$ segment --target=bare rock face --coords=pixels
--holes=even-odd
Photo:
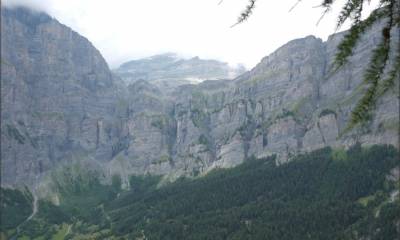
[[[291,154],[295,154],[298,148],[298,140],[296,134],[298,131],[298,125],[291,116],[286,118],[280,119],[275,123],[270,126],[268,130],[269,130],[267,137],[268,141],[268,147],[271,152],[281,153],[280,160],[284,160],[288,158]]]
[[[43,13],[35,13],[23,8],[10,9],[2,7],[1,16],[1,87],[2,107],[1,111],[2,121],[1,141],[2,179],[4,183],[30,183],[39,178],[41,174],[60,164],[88,156],[99,161],[105,161],[111,158],[112,154],[111,145],[119,138],[119,134],[115,131],[114,110],[115,103],[118,98],[118,88],[104,59],[88,40],[74,32],[70,29]]]
[[[334,113],[330,113],[324,116],[320,116],[313,124],[312,128],[305,133],[303,140],[303,148],[307,151],[311,151],[326,146],[333,146],[338,139],[339,135],[339,131],[336,116]]]
[[[212,167],[218,167],[227,168],[235,166],[243,162],[245,157],[244,146],[243,140],[241,134],[237,132],[229,141],[229,142],[224,145],[220,146],[217,153],[217,160],[213,163]]]
[[[193,59],[188,62],[179,62],[169,56],[126,64],[117,71],[126,83],[114,76],[98,51],[84,38],[45,14],[19,8],[15,9],[2,9],[1,33],[1,77],[2,117],[1,136],[2,184],[9,185],[26,184],[33,187],[45,175],[62,165],[77,161],[92,162],[86,166],[99,166],[106,177],[121,175],[125,187],[129,186],[129,175],[146,173],[174,177],[185,175],[195,176],[216,168],[234,167],[252,156],[258,158],[273,155],[277,156],[277,164],[284,163],[297,154],[328,146],[347,147],[357,142],[364,144],[391,144],[398,146],[399,110],[398,87],[389,92],[379,101],[372,121],[366,127],[345,131],[352,110],[363,92],[362,77],[370,56],[370,50],[379,40],[380,33],[375,26],[359,43],[349,63],[334,74],[328,73],[343,32],[332,36],[325,42],[312,36],[291,41],[264,59],[251,70],[232,80],[205,81],[198,84],[179,84],[166,88],[159,84],[158,79],[167,79],[175,73],[195,73],[204,76],[211,73],[201,73],[197,64],[202,63],[200,59]],[[205,70],[209,70],[213,62],[207,62]]]

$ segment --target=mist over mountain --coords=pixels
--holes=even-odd
[[[77,228],[71,231],[82,233],[72,219],[80,219],[86,224],[100,226],[98,230],[109,229],[130,239],[141,239],[140,230],[131,231],[121,227],[132,223],[150,232],[159,225],[126,216],[120,209],[128,205],[138,213],[141,220],[155,215],[169,223],[175,219],[185,222],[176,213],[161,214],[169,203],[156,201],[152,196],[164,196],[162,192],[152,192],[158,187],[183,177],[201,179],[217,169],[229,169],[246,163],[251,159],[263,159],[272,165],[264,171],[270,175],[276,167],[281,175],[287,173],[283,166],[299,156],[324,148],[339,149],[340,156],[357,166],[360,156],[367,158],[363,149],[358,154],[344,153],[355,145],[367,149],[375,144],[399,146],[399,87],[395,87],[378,101],[372,120],[368,124],[350,130],[346,128],[352,110],[364,91],[362,77],[373,48],[381,36],[377,26],[373,27],[362,38],[346,66],[330,75],[330,68],[343,33],[334,34],[325,42],[313,36],[290,41],[265,58],[250,71],[214,60],[204,60],[197,57],[185,59],[169,53],[128,62],[111,71],[102,55],[89,41],[45,13],[34,12],[26,8],[1,8],[1,187],[17,188],[26,187],[31,194],[7,192],[29,210],[32,199],[43,199],[41,211],[50,215],[39,215],[45,229],[51,225],[60,231],[66,223]],[[384,188],[385,176],[394,176],[385,190],[385,202],[394,192],[394,185],[398,183],[398,165],[394,160],[398,149],[382,147],[369,160],[376,163],[380,150],[387,155],[374,189],[357,193],[341,206],[352,204],[365,195],[378,198],[377,191]],[[334,162],[339,152],[327,152],[311,154],[309,159],[323,159]],[[140,200],[153,198],[156,208],[142,215]],[[85,203],[92,208],[98,207],[95,213],[75,210],[71,206]],[[280,192],[256,197],[245,200],[280,199]],[[253,237],[244,233],[252,230],[247,218],[241,236]],[[6,230],[19,231],[20,218]],[[49,220],[57,210],[60,222],[53,222]],[[195,182],[193,186],[206,189],[210,186]],[[214,208],[207,204],[199,207],[210,212]],[[191,212],[187,216],[197,216],[192,210],[181,209],[176,211]],[[172,187],[171,198],[182,189]],[[228,237],[214,229],[220,240]],[[324,186],[318,186],[309,191],[324,191]],[[350,181],[353,175],[347,172],[344,177]],[[185,194],[191,185],[182,184]],[[135,198],[136,186],[143,187]],[[93,194],[93,198],[85,200],[85,194]],[[91,222],[87,220],[97,218],[104,222]],[[338,230],[349,226],[334,225]],[[365,177],[373,183],[374,175]],[[359,214],[361,220],[369,210]],[[349,191],[332,187],[333,191]],[[121,201],[115,198],[122,192]],[[228,206],[242,206],[236,202]],[[215,187],[211,174],[210,184]],[[255,181],[249,174],[245,178]],[[30,212],[21,210],[23,216]],[[310,161],[310,167],[318,163]],[[338,201],[341,197],[332,193]],[[162,234],[153,238],[162,239]]]
[[[247,70],[241,65],[235,68],[228,65],[228,63],[220,62],[216,60],[205,60],[195,57],[188,59],[184,59],[173,53],[167,53],[165,54],[157,55],[142,59],[135,60],[124,63],[114,71],[127,82],[131,82],[140,79],[151,81],[172,78],[172,79],[179,78],[190,81],[198,82],[206,80],[232,79],[245,72]]]
[[[118,68],[114,70],[114,73],[122,79],[127,84],[133,83],[139,80],[144,80],[156,85],[165,91],[169,91],[173,90],[179,86],[187,84],[196,84],[206,80],[212,80],[231,79],[235,78],[246,71],[245,67],[241,65],[234,67],[229,66],[228,63],[220,62],[216,60],[205,60],[195,57],[188,59],[183,58],[174,53],[167,53],[153,56],[147,58],[130,61],[123,64]]]

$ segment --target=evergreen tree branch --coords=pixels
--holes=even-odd
[[[396,78],[398,81],[400,78],[400,51],[399,51],[391,70],[388,73],[388,74],[387,78],[383,80],[379,87],[378,95],[379,97],[383,95],[390,89],[394,86],[395,86],[395,82]]]
[[[361,100],[359,100],[356,106],[352,111],[349,126],[350,129],[358,124],[368,122],[371,118],[371,113],[375,106],[376,101],[378,96],[378,91],[379,81],[384,71],[386,64],[388,60],[390,48],[390,38],[383,38],[382,41],[374,51],[368,68],[366,71],[364,78],[364,84],[368,85],[367,89]]]
[[[345,22],[348,18],[353,18],[356,25],[360,22],[361,18],[362,7],[363,5],[364,0],[348,0],[345,4],[340,13],[339,14],[336,29],[340,29],[340,28]]]
[[[396,78],[399,82],[400,80],[400,44],[400,39],[398,39],[396,43],[397,43],[397,51],[392,68],[388,73],[386,79],[382,80],[379,91],[378,90],[378,95],[381,96],[386,93],[389,89],[395,85],[395,82]],[[399,27],[400,23],[399,18],[400,20],[400,13],[396,9],[395,3],[392,0],[391,4],[391,8],[392,10],[389,16],[389,21],[386,27],[383,31],[383,35],[387,40],[390,44],[391,33],[391,29],[393,28],[397,29]],[[400,7],[398,3],[397,8]]]
[[[254,7],[255,9],[255,4],[257,0],[249,0],[249,2],[245,9],[240,15],[238,18],[237,22],[233,25],[230,27],[233,27],[247,20],[253,12]]]
[[[387,15],[388,9],[378,9],[371,13],[369,17],[365,20],[353,25],[340,43],[337,48],[338,50],[335,57],[333,65],[333,73],[346,63],[347,63],[348,57],[352,55],[355,47],[361,35],[373,25],[377,20],[381,19]]]

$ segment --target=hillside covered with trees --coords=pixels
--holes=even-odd
[[[15,218],[14,224],[2,229],[4,235],[18,233],[20,237],[32,236],[32,239],[47,239],[51,238],[66,239],[281,239],[360,239],[365,236],[371,239],[396,239],[400,222],[400,204],[398,196],[399,181],[395,177],[399,167],[398,152],[394,147],[384,145],[364,148],[357,145],[348,150],[326,148],[296,157],[289,163],[276,166],[273,157],[262,159],[251,159],[235,168],[214,170],[205,176],[193,179],[183,178],[173,183],[160,186],[160,176],[131,177],[131,189],[125,192],[119,188],[120,181],[115,177],[112,186],[104,186],[94,179],[88,184],[71,184],[75,186],[85,186],[85,190],[64,185],[60,205],[56,206],[46,201],[40,201],[38,214],[30,221],[19,226],[19,231],[15,231],[24,214],[23,207]],[[3,196],[11,197],[22,206],[29,207],[31,203],[21,196],[10,191],[2,191]]]

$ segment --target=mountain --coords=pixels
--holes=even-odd
[[[369,124],[350,130],[346,128],[351,111],[363,92],[362,77],[371,51],[379,40],[380,34],[378,26],[374,27],[361,39],[347,65],[333,74],[329,72],[338,44],[344,33],[332,35],[326,42],[312,36],[291,41],[263,59],[257,66],[232,80],[210,80],[195,84],[179,84],[166,88],[159,84],[165,81],[192,78],[207,79],[228,76],[231,70],[228,65],[212,60],[180,59],[171,53],[126,63],[112,73],[101,55],[88,40],[44,13],[39,13],[23,8],[2,8],[1,34],[2,128],[1,136],[2,186],[28,185],[31,189],[40,185],[37,194],[57,196],[54,178],[60,177],[58,170],[77,164],[84,170],[92,170],[101,176],[104,182],[110,183],[113,176],[121,176],[123,188],[129,188],[131,175],[151,174],[164,176],[163,181],[171,181],[182,176],[194,176],[203,175],[216,168],[229,168],[242,163],[250,157],[263,158],[275,155],[277,165],[286,162],[296,155],[328,146],[348,148],[358,142],[364,145],[387,144],[398,146],[399,107],[398,88],[394,88],[379,100],[376,110]],[[122,81],[129,81],[128,87]]]
[[[338,147],[349,147],[357,142],[367,145],[387,143],[398,146],[399,102],[397,98],[398,88],[394,88],[379,101],[371,122],[367,125],[350,130],[346,129],[351,112],[364,90],[362,83],[363,72],[366,68],[366,61],[360,61],[370,57],[370,50],[379,41],[380,33],[376,25],[360,42],[349,62],[346,66],[333,74],[329,74],[329,68],[332,63],[337,46],[344,33],[333,35],[325,42],[312,36],[291,41],[261,61],[256,67],[231,81],[205,81],[196,85],[182,85],[172,92],[156,91],[142,98],[140,90],[131,93],[132,98],[146,99],[143,107],[138,99],[130,102],[130,112],[128,124],[133,126],[132,132],[136,132],[134,144],[111,161],[111,169],[123,169],[128,172],[168,175],[172,179],[182,175],[195,175],[207,173],[210,169],[236,166],[251,156],[261,158],[277,154],[277,164],[285,162],[295,155],[327,146]],[[151,81],[138,83],[150,85]]]
[[[201,82],[205,80],[232,79],[245,72],[246,69],[241,65],[235,67],[231,67],[226,63],[215,60],[205,60],[195,57],[188,59],[184,59],[173,53],[164,53],[166,54],[157,55],[146,58],[130,61],[123,64],[118,68],[114,70],[115,74],[122,78],[127,84],[132,83],[138,80],[144,80],[149,81],[164,89],[173,89],[181,85]]]
[[[118,113],[115,106],[120,94],[118,79],[114,77],[100,53],[88,40],[44,13],[34,12],[25,8],[12,8],[1,8],[1,121],[1,135],[2,185],[11,185],[26,184],[30,186],[36,185],[43,174],[63,164],[84,158],[93,159],[100,162],[109,160],[112,156],[112,147],[120,138],[118,130]]]
[[[228,77],[232,68],[215,60],[184,59],[168,54],[126,63],[113,72],[99,52],[88,40],[48,15],[21,8],[1,8],[1,216],[0,239],[360,239],[396,239],[400,230],[399,181],[399,83],[380,98],[369,123],[347,130],[351,111],[365,90],[362,78],[371,54],[381,35],[378,26],[374,26],[363,36],[346,66],[335,72],[329,71],[343,33],[334,34],[326,41],[311,36],[291,41],[263,59],[257,66],[233,79],[216,79]],[[192,79],[202,79],[196,84],[188,84]],[[394,40],[398,39],[398,32],[393,32]]]

